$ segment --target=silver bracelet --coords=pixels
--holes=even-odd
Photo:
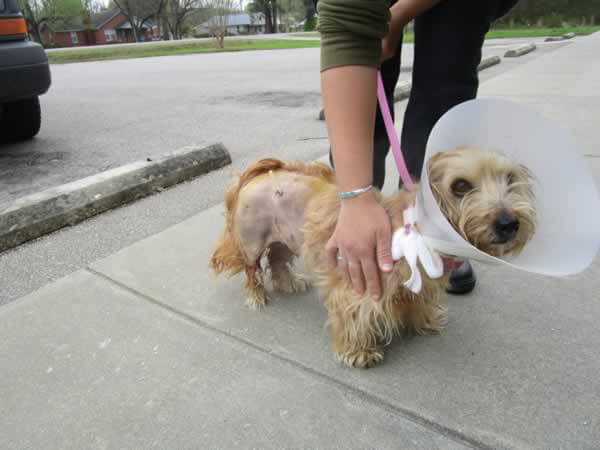
[[[369,186],[350,191],[344,192],[338,192],[337,196],[341,199],[350,199],[356,197],[361,194],[365,193],[371,190],[374,186],[370,185]]]

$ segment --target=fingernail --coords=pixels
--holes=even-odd
[[[382,270],[388,272],[392,270],[392,264],[387,263],[382,265]]]

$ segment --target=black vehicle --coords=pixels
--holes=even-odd
[[[38,133],[41,123],[41,110],[38,96],[42,95],[49,89],[51,82],[50,72],[46,53],[42,46],[27,39],[27,31],[26,24],[15,0],[0,0],[0,142],[6,142],[31,138]]]

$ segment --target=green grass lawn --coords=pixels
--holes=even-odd
[[[600,26],[591,26],[587,27],[572,27],[550,28],[537,28],[533,27],[527,28],[501,29],[493,29],[489,31],[486,37],[490,39],[495,38],[515,38],[538,37],[558,36],[572,32],[578,35],[587,35],[600,30]]]
[[[135,58],[200,53],[227,52],[280,49],[303,48],[319,47],[320,43],[318,40],[304,40],[230,39],[225,38],[225,49],[217,48],[214,40],[208,40],[163,44],[154,44],[136,45],[121,47],[111,47],[97,48],[91,47],[75,50],[53,51],[47,53],[49,61],[52,64]]]
[[[294,33],[289,36],[296,37],[318,37],[320,36],[318,32],[303,32],[299,33]]]
[[[588,26],[586,27],[572,27],[550,28],[539,28],[535,27],[523,28],[501,29],[493,29],[489,31],[486,37],[490,39],[501,38],[515,38],[538,37],[556,36],[571,32],[573,32],[579,35],[587,35],[600,30],[600,26]],[[298,33],[291,35],[297,37],[318,37],[320,33],[314,32],[307,32],[305,33]],[[413,33],[405,33],[404,42],[413,42]]]
[[[87,47],[80,49],[48,52],[49,62],[54,64],[65,63],[109,60],[185,54],[258,50],[304,48],[319,47],[320,43],[319,39],[309,40],[266,39],[226,39],[224,49],[217,48],[214,40],[206,40],[125,46],[106,47],[102,48]],[[590,34],[600,30],[600,26],[592,26],[588,27],[534,28],[493,29],[487,34],[487,38],[514,38],[556,36],[571,32],[581,35]],[[312,32],[308,33],[295,33],[290,36],[303,37],[318,37],[319,33]],[[413,33],[406,33],[404,39],[405,43],[413,42]]]

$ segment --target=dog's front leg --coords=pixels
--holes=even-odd
[[[329,314],[329,322],[333,343],[333,348],[338,360],[349,367],[364,368],[369,368],[383,361],[383,351],[379,345],[382,337],[381,327],[377,325],[377,318],[372,312],[365,310],[371,308],[372,300],[362,301],[357,300],[351,289],[337,287],[329,295],[326,302]],[[361,306],[348,306],[348,298],[353,298],[353,305]]]

